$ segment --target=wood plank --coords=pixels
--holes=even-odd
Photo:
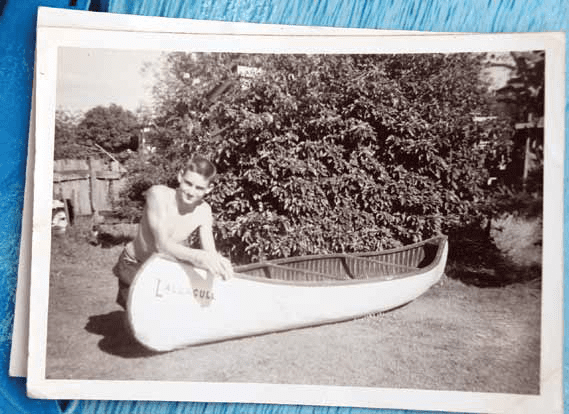
[[[96,171],[95,172],[95,177],[98,179],[113,180],[117,180],[121,178],[123,174],[121,172],[117,171],[110,171],[98,170]]]
[[[85,169],[72,169],[60,170],[54,169],[54,174],[57,174],[61,176],[76,175],[88,176],[89,174],[89,170]]]
[[[76,193],[80,215],[88,215],[92,214],[91,204],[90,199],[90,191],[89,187],[90,185],[89,180],[79,180],[71,183]]]
[[[54,173],[53,178],[54,183],[62,183],[71,181],[82,180],[88,180],[89,176],[88,172],[86,175],[80,174],[69,174],[63,175],[59,173]]]

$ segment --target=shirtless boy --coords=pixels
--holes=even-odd
[[[162,185],[154,185],[147,191],[145,208],[134,240],[126,245],[113,271],[119,280],[119,291],[117,297],[117,303],[126,309],[129,288],[139,268],[152,254],[157,252],[171,256],[179,260],[190,262],[195,266],[204,269],[225,280],[232,276],[231,263],[216,252],[212,229],[213,222],[211,208],[203,199],[213,188],[213,182],[217,169],[206,159],[196,154],[178,174],[179,187],[175,190]],[[187,246],[188,237],[198,228],[202,249],[194,249]]]

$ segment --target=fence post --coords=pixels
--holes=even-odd
[[[89,158],[89,185],[90,193],[89,195],[92,213],[94,217],[98,215],[98,210],[95,199],[96,195],[96,176],[95,163],[93,158]]]

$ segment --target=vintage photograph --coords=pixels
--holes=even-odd
[[[177,380],[219,382],[260,382],[539,394],[543,176],[543,116],[544,52],[365,55],[296,55],[117,51],[106,49],[60,48],[58,58],[57,111],[55,116],[53,210],[46,378]],[[129,299],[130,286],[140,268],[146,269],[148,291]],[[209,271],[210,276],[189,275],[182,270],[189,265]],[[320,325],[300,330],[289,330],[301,325]],[[182,280],[171,279],[178,271]]]
[[[40,376],[55,386],[59,381],[131,382],[284,386],[340,387],[364,390],[383,389],[460,392],[537,397],[541,394],[543,309],[544,275],[544,171],[547,167],[546,112],[546,48],[438,52],[435,41],[432,51],[409,52],[345,50],[335,52],[206,50],[58,46],[55,60],[52,137],[51,214],[45,343]]]

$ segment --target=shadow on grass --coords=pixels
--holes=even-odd
[[[103,248],[107,249],[112,248],[118,245],[125,245],[133,239],[132,237],[128,236],[121,235],[117,236],[112,235],[103,233],[104,234],[98,234],[94,236],[90,242],[94,245]]]
[[[467,232],[449,237],[449,255],[445,274],[450,278],[459,280],[465,284],[483,288],[490,288],[503,287],[517,283],[524,283],[541,279],[541,266],[519,266],[504,256],[490,238],[482,232],[473,232]]]
[[[85,328],[86,331],[103,337],[98,344],[99,348],[104,352],[125,358],[141,358],[159,354],[145,348],[140,344],[136,340],[129,331],[126,320],[126,312],[122,311],[114,311],[106,314],[90,316],[87,324]]]

